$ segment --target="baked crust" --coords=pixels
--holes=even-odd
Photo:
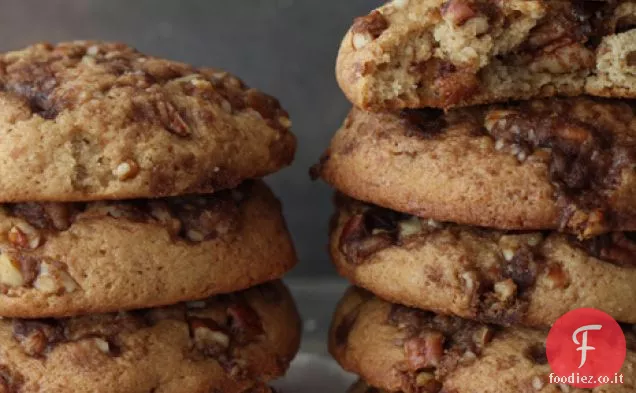
[[[631,60],[635,52],[636,2],[629,0],[607,1],[520,0],[502,1],[474,0],[394,0],[357,19],[342,41],[337,62],[336,73],[340,86],[353,104],[363,109],[377,111],[389,109],[432,107],[445,108],[562,95],[598,94],[602,96],[636,98],[636,61]]]
[[[263,177],[288,165],[293,158],[297,142],[289,130],[291,123],[276,99],[250,88],[230,74],[215,69],[197,69],[184,64],[147,56],[123,44],[78,41],[54,45],[38,44],[21,50],[0,55],[0,170],[0,202],[42,201],[84,201],[141,198],[211,192],[236,186],[246,179]]]
[[[166,305],[240,290],[281,277],[296,264],[296,255],[281,212],[281,205],[263,182],[245,183],[239,188],[220,192],[213,195],[113,202],[24,204],[0,204],[0,315],[8,317],[35,318],[115,311]]]
[[[632,233],[614,233],[584,241],[557,232],[507,232],[438,222],[387,210],[339,196],[337,200],[338,209],[333,219],[330,248],[332,259],[340,273],[354,284],[396,303],[501,325],[523,325],[549,327],[564,314],[577,308],[595,308],[603,310],[621,322],[636,324],[636,291],[633,284],[636,280],[636,239]]]
[[[0,388],[7,392],[68,392],[70,387],[76,393],[104,393],[108,392],[149,393],[269,392],[264,385],[267,381],[283,375],[298,350],[300,338],[300,320],[291,296],[282,283],[273,282],[244,291],[200,301],[168,307],[54,320],[0,320]]]
[[[390,304],[363,290],[352,288],[345,294],[336,311],[330,334],[330,352],[345,370],[358,374],[371,385],[390,392],[419,393],[451,392],[456,393],[495,393],[528,392],[562,393],[565,389],[556,384],[549,384],[550,367],[547,362],[545,347],[547,331],[527,329],[519,327],[501,328]],[[624,377],[624,385],[607,385],[589,390],[571,388],[566,391],[574,393],[592,392],[597,393],[628,393],[636,389],[634,333],[630,331],[625,333],[629,341],[626,361],[621,371]]]
[[[355,198],[395,210],[441,221],[504,229],[556,229],[588,238],[605,232],[636,230],[636,118],[632,102],[579,97],[566,99],[558,98],[452,110],[445,114],[436,110],[409,110],[398,114],[365,112],[354,108],[335,137],[315,172],[338,190]]]

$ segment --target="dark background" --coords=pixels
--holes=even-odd
[[[292,275],[298,277],[313,277],[334,274],[326,253],[328,219],[331,213],[331,190],[323,183],[309,181],[308,168],[315,163],[346,115],[349,105],[337,86],[334,75],[334,64],[340,41],[355,16],[364,15],[384,1],[378,0],[0,0],[0,51],[17,49],[39,41],[60,41],[78,39],[95,39],[124,41],[146,53],[199,65],[224,68],[242,78],[250,85],[278,97],[291,116],[299,144],[295,164],[291,167],[267,179],[283,202],[286,216],[302,262]]]

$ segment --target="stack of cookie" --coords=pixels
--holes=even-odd
[[[581,390],[549,383],[545,344],[547,329],[563,314],[577,308],[598,308],[624,324],[630,348],[623,368],[624,384],[597,388],[594,392],[633,392],[636,387],[636,356],[631,325],[636,323],[636,237],[628,231],[636,231],[636,104],[628,98],[636,98],[636,3],[632,1],[580,1],[394,0],[356,21],[342,42],[337,65],[338,81],[355,108],[350,113],[315,172],[340,192],[336,198],[337,212],[331,227],[331,256],[340,273],[360,288],[351,288],[337,309],[330,337],[330,351],[343,367],[365,379],[353,391],[400,391],[411,393],[577,392]]]
[[[247,86],[229,74],[146,56],[120,43],[73,42],[54,45],[41,44],[0,56],[0,201],[0,316],[0,392],[54,392],[191,393],[267,391],[266,382],[284,374],[299,345],[299,318],[292,299],[279,278],[296,264],[295,252],[281,214],[280,204],[260,178],[291,163],[296,148],[288,116],[275,99]]]

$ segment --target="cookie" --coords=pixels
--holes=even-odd
[[[579,97],[567,99],[559,98],[453,110],[446,113],[433,109],[404,111],[400,114],[364,112],[354,108],[334,138],[328,151],[315,172],[340,191],[355,198],[395,210],[438,220],[477,226],[522,230],[555,229],[589,237],[605,232],[636,230],[636,105],[632,102]]]
[[[213,192],[220,189],[235,187],[245,179],[258,178],[281,169],[292,161],[296,142],[289,130],[291,124],[287,114],[275,99],[247,86],[229,73],[212,69],[197,69],[187,65],[144,55],[122,44],[78,41],[55,45],[41,44],[0,55],[0,173],[0,202],[48,201],[85,201],[139,198]]]
[[[281,212],[280,204],[263,182],[255,182],[207,196],[174,197],[161,199],[82,203],[44,203],[6,204],[0,206],[0,315],[7,317],[34,318],[65,316],[159,306],[235,291],[279,278],[296,264],[295,252]]]
[[[343,40],[337,62],[337,78],[342,89],[353,104],[367,110],[432,107],[445,108],[560,95],[579,95],[584,93],[615,97],[636,97],[636,55],[635,36],[636,6],[633,1],[517,0],[494,2],[487,0],[392,0],[365,16],[357,18]]]
[[[589,393],[590,390],[572,388],[572,387],[564,385],[557,385],[549,386],[538,384],[539,389],[532,386],[525,391],[532,392],[539,391],[549,393],[581,393],[585,392]],[[352,386],[346,393],[390,393],[388,392],[371,386],[361,380]],[[604,389],[594,389],[590,392],[596,393],[623,391],[605,387]]]
[[[338,208],[331,233],[331,256],[339,272],[353,283],[393,302],[501,325],[551,326],[557,319],[569,311],[580,308],[598,308],[627,324],[636,322],[636,233],[617,232],[582,241],[574,237],[554,232],[509,232],[437,222],[369,205],[339,195],[337,199]]]
[[[155,393],[267,392],[264,385],[267,381],[283,375],[299,347],[300,333],[299,317],[291,296],[282,283],[273,282],[241,292],[169,307],[62,319],[31,320],[11,319],[0,319],[0,390],[7,392],[68,392],[69,386],[77,393],[125,392],[130,393]]]
[[[590,390],[581,390],[549,384],[550,367],[547,363],[545,347],[546,331],[518,327],[503,328],[390,304],[365,291],[354,288],[349,290],[337,308],[330,334],[330,351],[343,368],[359,375],[371,385],[391,392],[418,393],[452,392],[457,393],[500,393],[523,392],[561,393],[565,392],[624,393],[633,392],[636,387],[636,344],[636,337],[631,326],[626,331],[629,348],[623,370],[624,385],[608,385]]]

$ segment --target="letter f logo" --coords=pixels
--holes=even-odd
[[[597,349],[592,346],[588,346],[588,331],[595,330],[593,331],[598,331],[602,329],[602,325],[587,325],[579,328],[580,329],[575,330],[572,336],[572,339],[575,344],[580,345],[576,350],[581,352],[581,362],[578,368],[582,368],[585,364],[587,359],[587,352]],[[582,332],[582,342],[579,342],[577,336]]]

